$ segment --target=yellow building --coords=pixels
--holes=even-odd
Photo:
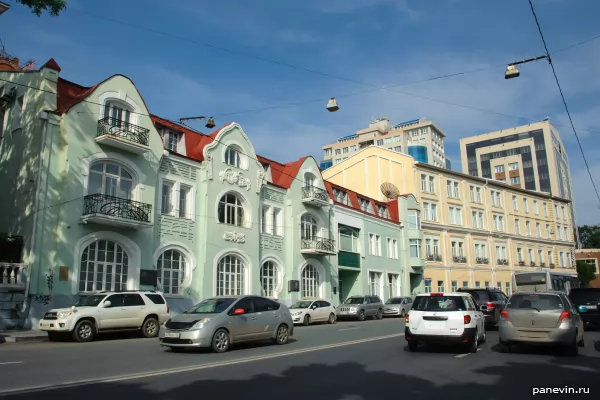
[[[539,192],[527,191],[501,182],[480,178],[417,162],[411,156],[373,146],[365,149],[323,172],[324,179],[380,201],[387,201],[380,188],[383,183],[389,182],[396,186],[401,194],[413,193],[420,203],[423,234],[422,256],[425,260],[424,274],[426,291],[449,291],[464,286],[474,287],[499,286],[507,293],[511,292],[512,273],[516,271],[549,268],[565,272],[574,272],[575,264],[573,260],[574,241],[570,207],[570,201]]]

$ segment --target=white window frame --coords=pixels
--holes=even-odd
[[[270,257],[262,261],[260,268],[259,274],[260,284],[262,294],[266,297],[277,298],[279,293],[282,289],[283,281],[283,276],[281,267],[279,262]],[[265,265],[272,273],[272,275],[265,275]],[[270,284],[271,288],[266,287]]]
[[[186,278],[190,272],[190,261],[184,252],[176,248],[167,248],[162,251],[157,258],[156,262],[158,278],[158,281],[165,296],[182,296],[185,288]],[[166,259],[164,258],[168,252],[169,254],[168,264],[172,266],[174,261],[178,262],[180,268],[164,268]],[[178,289],[174,292],[173,278],[173,274],[175,271],[179,274],[178,285],[174,286]],[[170,284],[165,287],[165,272],[169,272],[169,278]],[[175,260],[173,255],[177,255],[179,259]]]
[[[194,182],[178,176],[168,174],[160,179],[160,208],[161,214],[192,221],[196,220],[195,210],[196,194],[196,186]],[[182,188],[187,190],[187,194],[185,202],[186,210],[180,210],[181,204],[180,197]],[[164,185],[170,186],[170,192],[167,199],[164,192]],[[166,199],[169,201],[170,207],[166,210],[163,203]]]
[[[244,295],[248,294],[249,283],[249,266],[246,259],[239,254],[235,253],[226,253],[219,258],[215,266],[214,285],[215,283],[215,295],[218,296]],[[229,276],[228,280],[223,279],[222,282],[229,282],[229,285],[221,287],[218,285],[223,276]],[[241,281],[240,289],[238,292],[237,283]],[[221,267],[228,267],[229,270],[226,269],[221,272]],[[235,271],[239,269],[239,275],[237,271]]]
[[[301,298],[306,299],[317,298],[321,297],[321,285],[324,278],[321,275],[321,271],[317,266],[310,263],[308,263],[301,269],[300,280],[301,285],[300,290],[300,294]]]
[[[251,218],[252,218],[245,198],[240,194],[234,190],[230,190],[222,193],[217,197],[216,204],[217,223],[229,226],[236,226],[242,228],[250,228],[252,225]],[[219,214],[219,210],[222,201],[224,204],[224,217],[222,222],[220,219]],[[233,204],[228,202],[226,196],[235,196],[239,204],[237,202]],[[233,224],[227,222],[227,215],[232,212],[235,220]],[[243,217],[241,221],[238,220],[237,208],[243,208]]]
[[[280,237],[284,237],[284,211],[282,207],[276,206],[269,203],[263,203],[261,209],[261,214],[260,229],[261,233]]]

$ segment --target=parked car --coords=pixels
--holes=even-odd
[[[600,288],[573,288],[569,294],[569,299],[578,311],[584,323],[584,327],[588,327],[600,328]]]
[[[97,333],[111,331],[140,330],[145,337],[149,338],[158,336],[160,325],[167,321],[170,316],[169,308],[162,293],[154,291],[122,291],[120,292],[103,292],[83,297],[71,308],[49,310],[39,322],[39,329],[48,333],[49,340],[53,341],[58,340],[65,336],[71,335],[74,340],[80,342],[88,342],[93,341]]]
[[[316,299],[314,300],[305,300],[297,302],[290,307],[290,311],[294,324],[302,324],[307,326],[314,322],[327,322],[333,325],[336,321],[336,308],[328,301],[320,299]]]
[[[501,348],[504,352],[511,352],[513,344],[527,344],[548,345],[562,348],[572,355],[578,355],[578,347],[584,346],[584,329],[583,322],[576,309],[564,293],[555,291],[531,291],[526,292],[517,292],[511,296],[505,308],[501,313],[501,320],[499,326],[499,340]]]
[[[294,332],[294,326],[289,309],[284,305],[264,297],[256,296],[228,296],[209,298],[197,304],[182,314],[176,315],[167,321],[160,329],[159,340],[161,346],[168,347],[174,352],[179,352],[187,348],[212,348],[213,352],[222,353],[228,351],[231,345],[244,342],[271,340],[280,345],[286,344]]]
[[[428,293],[417,295],[411,309],[405,319],[405,339],[408,343],[409,351],[416,351],[419,344],[465,344],[471,353],[477,353],[478,344],[486,341],[485,319],[483,314],[477,307],[471,295],[461,292],[457,293]]]
[[[471,294],[476,303],[484,315],[486,324],[489,326],[497,327],[500,320],[500,313],[505,306],[509,298],[500,290],[501,289],[488,287],[489,288],[459,288],[456,292],[462,292]]]
[[[397,316],[404,317],[408,312],[411,309],[413,301],[411,297],[392,297],[385,302],[384,307],[384,316]]]
[[[375,319],[382,319],[384,306],[380,298],[377,296],[368,295],[370,296],[352,296],[346,299],[343,304],[338,308],[337,317],[339,319],[356,319],[359,321],[364,321],[367,317],[371,317]]]

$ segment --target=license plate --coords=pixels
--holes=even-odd
[[[349,313],[346,311],[341,311],[340,314],[343,315],[344,315]]]
[[[40,324],[40,327],[43,328],[48,328],[52,325],[48,324]]]
[[[164,337],[167,338],[180,338],[180,333],[176,332],[166,332]]]
[[[426,328],[428,329],[435,330],[439,330],[444,329],[445,325],[445,323],[441,322],[431,322],[426,324]]]
[[[597,309],[597,306],[595,305],[586,305],[584,306],[586,309],[595,310]]]

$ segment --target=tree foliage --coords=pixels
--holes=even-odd
[[[582,287],[588,287],[589,283],[595,279],[596,275],[595,273],[596,269],[594,264],[589,264],[581,260],[577,260],[576,263],[577,267],[577,271],[578,277],[581,283]]]
[[[36,16],[40,17],[45,10],[52,16],[59,16],[60,12],[66,9],[67,3],[65,0],[14,0],[18,3],[30,8]]]
[[[578,227],[581,244],[583,249],[600,248],[600,225],[586,225]]]

